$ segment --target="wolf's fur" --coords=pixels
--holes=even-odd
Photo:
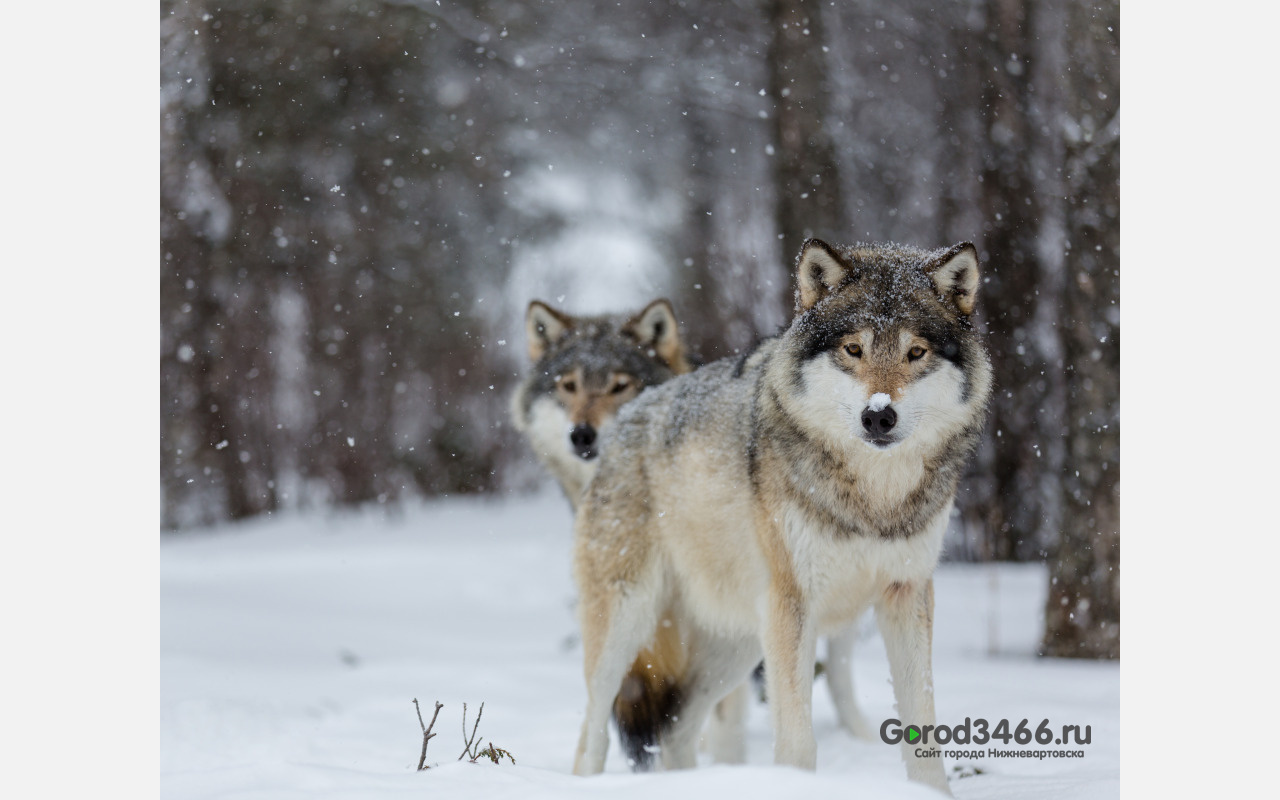
[[[549,468],[574,508],[595,470],[597,450],[593,442],[575,444],[571,437],[575,431],[597,437],[612,421],[622,405],[636,397],[643,388],[660,384],[691,369],[669,301],[659,298],[634,315],[571,316],[535,299],[528,307],[526,322],[529,354],[533,367],[513,397],[512,412],[516,427],[525,435],[541,461]]]
[[[812,769],[817,755],[810,714],[817,636],[846,630],[864,608],[873,606],[888,652],[899,716],[908,724],[934,724],[931,671],[932,579],[961,471],[979,436],[991,385],[990,362],[970,324],[979,268],[972,244],[932,251],[897,245],[835,247],[810,239],[797,257],[797,310],[789,329],[740,358],[722,360],[646,393],[623,409],[608,434],[598,472],[583,496],[575,527],[575,574],[579,587],[588,705],[573,769],[583,775],[603,769],[610,706],[636,656],[666,619],[678,628],[683,645],[678,672],[669,676],[681,713],[661,735],[664,763],[692,767],[698,730],[712,705],[744,680],[763,652],[778,762]],[[904,742],[908,777],[947,790],[940,759],[918,759]]]

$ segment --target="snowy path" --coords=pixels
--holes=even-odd
[[[569,775],[584,697],[569,574],[569,513],[562,498],[549,494],[500,502],[454,500],[418,506],[398,515],[298,516],[164,539],[161,548],[161,785],[165,798],[592,797],[628,798],[841,796],[910,798],[938,795],[906,782],[897,747],[855,741],[839,729],[820,678],[813,706],[819,750],[816,775],[772,767],[768,708],[754,704],[749,721],[749,766],[638,775],[628,774],[614,744],[605,776],[584,780]],[[983,774],[951,781],[958,798],[1103,798],[1119,796],[1119,665],[1039,660],[1032,657],[1046,585],[1042,567],[1003,565],[993,572],[985,567],[943,565],[936,580],[935,678],[939,723],[954,724],[969,718],[1091,725],[1092,741],[1081,760],[980,759]],[[883,644],[868,621],[855,655],[855,680],[863,711],[876,724],[893,714]],[[513,753],[519,765],[459,764],[462,701],[472,711],[486,703],[478,735]],[[429,717],[434,699],[444,703],[427,760],[440,768],[416,773],[421,736],[411,700],[417,697]],[[992,597],[998,597],[998,655],[987,656]]]

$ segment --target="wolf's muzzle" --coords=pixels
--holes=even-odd
[[[897,414],[891,407],[887,406],[880,410],[873,410],[869,407],[862,412],[861,421],[864,430],[872,441],[878,444],[888,443],[891,439],[890,435],[897,422]]]
[[[592,426],[584,424],[574,426],[570,431],[569,435],[570,441],[577,455],[584,460],[594,459],[598,453],[595,444],[597,437],[597,432]]]

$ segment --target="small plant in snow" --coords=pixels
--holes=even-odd
[[[481,740],[476,735],[485,704],[481,705],[469,736],[466,729],[467,711],[466,703],[463,703],[462,729],[464,741],[464,749],[458,760],[469,757],[469,763],[476,763],[481,758],[487,758],[495,764],[499,764],[502,758],[507,758],[513,765],[517,762],[509,751],[495,746],[491,741],[487,747],[480,748]],[[435,712],[429,725],[423,723],[421,712],[416,697],[414,703],[423,735],[422,746],[418,767],[418,772],[431,768],[425,764],[428,742],[438,734],[431,732],[443,704],[436,702]]]
[[[514,758],[509,751],[494,746],[491,741],[490,745],[479,752],[476,756],[471,759],[472,764],[476,762],[477,758],[482,757],[486,757],[496,764],[500,763],[501,758],[505,757],[510,760],[513,765],[516,763]]]
[[[458,760],[470,756],[469,763],[476,763],[479,758],[486,757],[496,764],[504,757],[508,758],[514,766],[515,760],[509,751],[494,746],[491,741],[487,748],[479,749],[479,745],[482,740],[476,739],[476,732],[483,712],[484,704],[482,703],[478,712],[470,737],[467,737],[466,728],[466,703],[463,703],[463,732],[465,743],[464,751]]]

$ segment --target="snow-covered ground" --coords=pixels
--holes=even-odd
[[[550,493],[504,500],[447,500],[395,511],[287,517],[165,538],[161,547],[161,788],[166,798],[371,798],[397,796],[465,798],[644,797],[930,797],[936,793],[906,781],[898,747],[855,740],[840,730],[821,678],[815,686],[814,716],[819,751],[816,774],[771,766],[772,737],[766,706],[754,703],[749,718],[748,767],[709,766],[680,773],[629,774],[614,743],[605,775],[584,780],[569,774],[585,698],[569,568],[569,511],[561,496]],[[957,798],[1102,798],[1119,796],[1119,665],[1035,659],[1046,580],[1042,566],[942,565],[936,578],[935,685],[939,723],[952,724],[975,718],[1092,726],[1082,759],[985,758],[965,761],[983,772],[950,782]],[[860,704],[874,724],[893,715],[885,651],[873,624],[866,620],[853,667]],[[462,702],[471,715],[485,702],[479,737],[511,752],[518,764],[460,763]],[[412,699],[418,698],[428,718],[435,699],[444,703],[427,758],[439,767],[417,773],[421,734]]]

